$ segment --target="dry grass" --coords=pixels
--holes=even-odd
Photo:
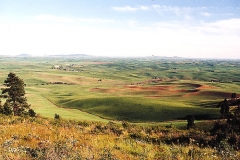
[[[193,140],[186,144],[174,143],[168,145],[163,143],[165,138],[172,139],[180,135],[184,135],[189,134],[185,131],[179,131],[174,129],[158,128],[152,129],[132,126],[127,123],[124,125],[118,125],[111,122],[106,125],[97,122],[71,121],[66,121],[59,119],[52,120],[44,118],[34,118],[8,117],[1,115],[0,122],[1,126],[0,151],[0,159],[65,159],[137,159],[183,159],[222,159],[226,155],[221,155],[217,150],[206,147],[199,147]],[[233,159],[240,155],[236,152],[232,152],[229,158]],[[154,142],[154,137],[157,139],[163,138],[163,142],[159,141]],[[141,139],[140,137],[145,137]]]

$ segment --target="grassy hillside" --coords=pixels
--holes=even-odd
[[[236,159],[240,156],[238,151],[237,151],[230,146],[227,141],[218,142],[208,131],[198,130],[181,131],[174,128],[174,126],[166,127],[157,126],[145,127],[133,125],[126,122],[119,124],[111,122],[105,124],[97,122],[92,122],[68,120],[39,118],[8,117],[0,115],[1,134],[0,143],[0,159],[60,159],[64,160],[71,159],[142,159],[150,160],[155,159],[203,159],[205,160]],[[203,126],[211,128],[214,124],[211,122],[204,122]]]
[[[106,122],[107,120],[127,120],[133,122],[157,122],[171,120],[183,119],[187,115],[194,115],[200,120],[215,118],[219,118],[219,109],[215,107],[217,103],[227,97],[230,97],[233,92],[240,93],[239,80],[239,61],[203,60],[179,59],[142,58],[122,59],[99,58],[95,57],[74,58],[44,57],[24,57],[12,58],[1,57],[0,80],[3,82],[6,78],[8,73],[13,72],[23,79],[26,85],[25,89],[27,98],[33,109],[42,116],[51,117],[56,113],[61,115],[61,117],[82,120],[99,121]]]
[[[3,83],[9,72],[13,72],[24,80],[27,99],[31,106],[37,113],[37,117],[8,117],[0,114],[0,146],[0,159],[144,159],[148,160],[157,159],[202,159],[206,160],[231,159],[238,159],[240,146],[239,127],[235,122],[240,120],[240,116],[238,112],[232,109],[236,114],[228,120],[214,120],[220,117],[220,109],[215,106],[225,98],[229,98],[233,92],[240,93],[239,66],[239,61],[175,59],[145,58],[117,59],[90,57],[1,57],[0,79]],[[194,128],[187,130],[186,115],[194,115],[196,120]],[[60,115],[60,119],[53,119],[55,114]],[[1,84],[1,88],[6,87]],[[2,103],[6,100],[2,98]]]

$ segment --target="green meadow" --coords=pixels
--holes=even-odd
[[[26,97],[36,113],[44,117],[54,117],[55,113],[66,119],[70,119],[107,122],[110,121],[126,121],[140,123],[155,123],[168,121],[185,120],[187,115],[194,115],[197,120],[217,119],[220,115],[219,108],[216,108],[217,103],[221,101],[225,98],[230,98],[232,92],[240,93],[240,63],[236,60],[206,60],[192,59],[151,57],[141,58],[110,58],[83,56],[66,56],[62,57],[55,57],[1,57],[0,80],[3,83],[9,72],[13,72],[25,82]]]

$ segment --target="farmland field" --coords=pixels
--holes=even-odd
[[[225,98],[229,98],[233,92],[240,93],[240,64],[238,60],[205,60],[193,59],[171,58],[148,57],[142,58],[109,58],[85,56],[79,56],[32,57],[1,57],[0,80],[3,83],[9,72],[13,72],[22,79],[23,79],[26,85],[25,89],[27,98],[32,107],[37,113],[44,117],[53,117],[55,113],[59,114],[63,118],[70,119],[96,121],[108,122],[110,120],[136,122],[140,123],[147,122],[158,122],[185,119],[187,115],[194,115],[197,120],[204,120],[218,118],[220,115],[219,108],[216,108],[217,103],[221,101]]]

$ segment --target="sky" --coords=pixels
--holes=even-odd
[[[11,55],[28,54],[36,56],[68,54],[83,54],[99,56],[126,57],[161,56],[174,57],[201,58],[240,59],[240,0],[0,0],[0,55]]]

